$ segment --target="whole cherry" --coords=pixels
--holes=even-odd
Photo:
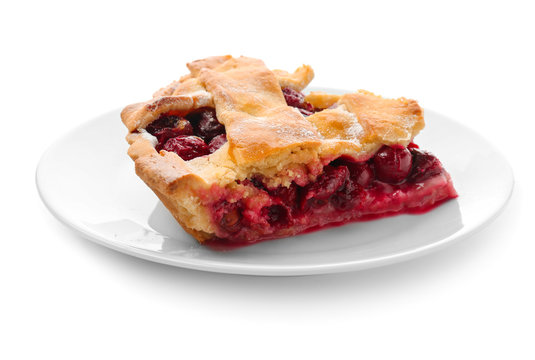
[[[376,178],[381,181],[392,184],[397,184],[403,182],[410,173],[412,165],[412,156],[410,151],[406,148],[400,145],[396,145],[392,146],[384,146],[374,155],[373,162]]]
[[[167,151],[174,152],[178,155],[185,160],[190,160],[197,157],[209,154],[209,150],[208,146],[201,138],[194,136],[181,135],[170,139],[164,144],[163,149]]]
[[[441,163],[435,156],[428,152],[413,148],[411,152],[413,159],[413,164],[411,173],[408,179],[409,182],[422,182],[432,177],[442,173],[443,169]]]

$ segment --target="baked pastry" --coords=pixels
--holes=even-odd
[[[184,229],[199,241],[215,248],[226,249],[266,240],[290,236],[329,226],[403,213],[421,213],[457,195],[449,175],[435,156],[418,148],[412,140],[424,126],[423,112],[416,101],[403,98],[386,99],[363,90],[343,95],[337,95],[315,92],[305,95],[301,92],[313,78],[313,69],[305,64],[292,73],[280,70],[269,70],[261,60],[244,57],[218,56],[187,63],[189,74],[156,92],[151,100],[126,106],[120,115],[128,130],[129,155],[135,162],[136,172],[160,199]]]

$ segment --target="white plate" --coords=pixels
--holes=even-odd
[[[367,222],[356,223],[291,238],[269,241],[227,252],[216,252],[200,245],[182,229],[146,185],[135,175],[133,163],[126,154],[125,130],[117,110],[102,115],[76,128],[53,144],[43,156],[37,169],[36,182],[42,199],[51,212],[61,221],[89,239],[116,250],[145,259],[181,267],[215,272],[260,275],[301,275],[340,272],[375,267],[410,259],[428,253],[469,235],[490,222],[501,210],[509,198],[513,187],[512,171],[503,156],[487,141],[471,130],[433,111],[425,110],[426,128],[417,138],[417,143],[436,154],[450,173],[460,196],[423,215],[404,215]]]

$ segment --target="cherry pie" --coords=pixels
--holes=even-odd
[[[457,195],[449,175],[435,156],[418,148],[412,140],[424,126],[423,112],[416,101],[403,98],[386,99],[363,90],[341,96],[315,91],[306,96],[301,92],[313,78],[313,69],[305,64],[292,73],[280,70],[269,70],[261,60],[244,57],[219,56],[198,60],[188,64],[189,74],[156,92],[151,100],[127,106],[120,115],[128,130],[129,155],[135,162],[136,172],[156,194],[186,231],[202,243],[218,249],[227,249],[267,240],[295,235],[330,226],[404,213],[422,213]]]

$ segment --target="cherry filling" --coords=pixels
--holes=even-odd
[[[157,138],[158,142],[155,148],[157,151],[164,150],[174,152],[185,160],[190,160],[200,156],[207,155],[214,152],[222,146],[226,141],[226,134],[224,125],[217,120],[215,110],[210,108],[205,108],[189,114],[185,117],[181,117],[173,115],[165,114],[147,126],[145,130],[149,133]]]
[[[240,182],[243,186],[252,188],[256,196],[235,201],[236,194],[229,193],[228,198],[216,201],[210,206],[213,219],[216,226],[216,236],[205,243],[215,249],[229,249],[252,244],[260,241],[294,235],[326,227],[350,222],[367,220],[400,213],[421,213],[429,210],[446,200],[457,196],[450,179],[437,158],[430,153],[420,150],[415,145],[408,148],[397,146],[383,146],[370,160],[363,162],[355,162],[352,158],[346,157],[339,158],[324,167],[323,173],[306,186],[299,186],[293,183],[288,187],[268,187],[257,177]]]
[[[373,161],[376,176],[378,180],[390,183],[399,183],[405,181],[412,167],[412,155],[409,149],[399,145],[391,147],[385,146],[374,156]]]
[[[207,144],[200,138],[196,136],[181,135],[169,139],[165,143],[162,148],[162,149],[170,152],[174,152],[178,155],[185,160],[190,160],[197,157],[209,154],[209,148]]]
[[[311,104],[305,101],[305,95],[302,93],[297,91],[290,88],[284,87],[286,88],[281,88],[286,101],[287,105],[293,107],[297,108],[304,116],[308,116],[314,113],[316,110]]]
[[[412,155],[413,161],[412,169],[409,180],[413,182],[422,182],[434,176],[438,175],[443,171],[442,166],[439,160],[431,154],[427,152],[420,150],[417,148],[412,148],[410,151]]]
[[[196,131],[199,137],[200,136],[208,142],[215,137],[219,135],[225,134],[225,129],[224,125],[219,122],[216,116],[215,110],[211,109],[207,109],[199,113],[198,112],[198,117],[196,113],[189,117],[192,118],[196,117],[199,121],[196,121]]]

